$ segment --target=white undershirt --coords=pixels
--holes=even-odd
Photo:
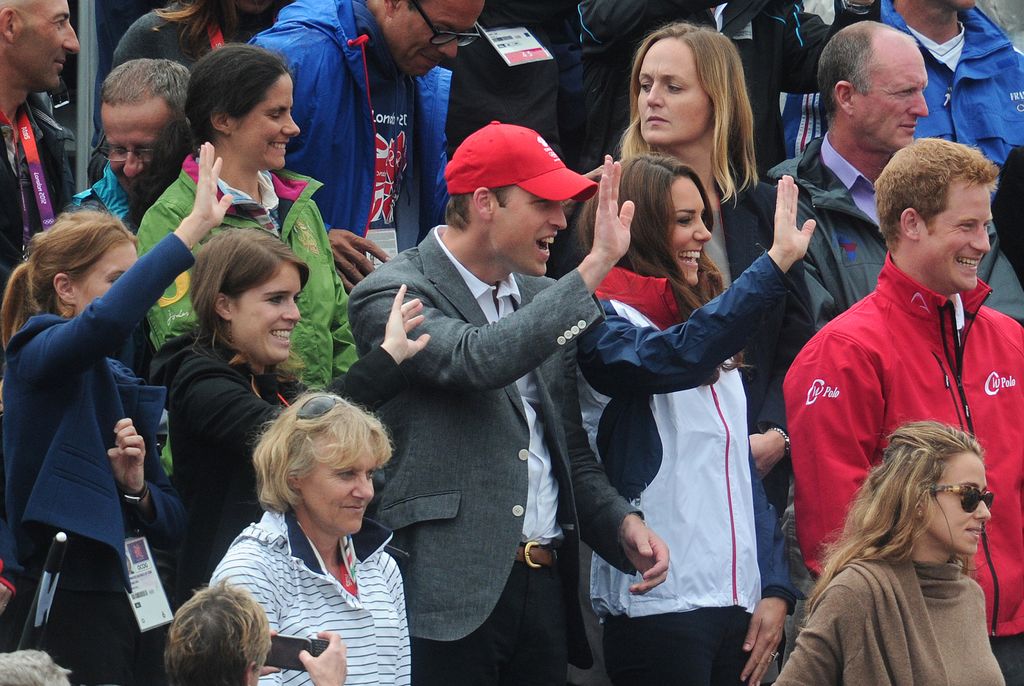
[[[561,537],[562,532],[557,522],[558,484],[553,474],[551,456],[544,438],[544,426],[539,412],[540,404],[540,393],[535,371],[530,371],[516,381],[530,433],[528,452],[528,492],[523,524],[523,540],[547,543]],[[521,294],[514,278],[511,274],[494,286],[479,279],[457,260],[442,240],[443,231],[456,231],[447,227],[436,227],[434,231],[439,245],[457,270],[489,322],[493,323],[515,311],[516,307],[521,301]],[[512,446],[516,453],[502,459],[519,459],[518,452],[522,449]]]
[[[955,71],[961,57],[965,41],[965,32],[963,24],[958,22],[959,30],[958,34],[944,43],[940,44],[930,39],[921,33],[908,26],[909,30],[926,49],[938,60],[946,65],[950,70]]]

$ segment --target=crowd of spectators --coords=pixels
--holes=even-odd
[[[1024,685],[1024,320],[1024,54],[973,0],[835,0],[828,20],[792,0],[596,0],[543,2],[474,0],[115,0],[98,11],[98,111],[88,188],[75,188],[67,152],[73,134],[56,121],[52,102],[67,58],[81,50],[67,0],[0,0],[0,342],[3,346],[0,529],[0,685],[527,684],[875,684]]]

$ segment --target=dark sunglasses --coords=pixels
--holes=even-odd
[[[336,406],[345,401],[336,396],[327,394],[313,395],[301,405],[298,410],[296,415],[298,419],[305,420],[315,419],[321,417],[326,414]]]
[[[980,502],[984,502],[987,508],[991,510],[994,499],[994,493],[988,490],[983,491],[976,486],[972,485],[935,485],[931,487],[931,493],[934,495],[940,492],[949,492],[960,496],[962,509],[968,513],[973,513],[977,508]]]
[[[478,24],[474,24],[472,31],[464,32],[460,32],[438,29],[422,8],[418,0],[409,0],[410,4],[416,9],[432,32],[433,35],[430,41],[433,45],[439,46],[448,44],[455,40],[457,47],[465,47],[477,40],[480,36],[480,29]]]

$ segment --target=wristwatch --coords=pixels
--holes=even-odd
[[[872,5],[872,3],[863,4],[855,2],[851,2],[848,0],[841,0],[842,4],[843,10],[856,15],[865,15],[869,13]]]
[[[144,483],[143,489],[138,494],[131,494],[121,491],[121,498],[128,506],[139,507],[141,503],[149,494],[149,490],[148,483]]]

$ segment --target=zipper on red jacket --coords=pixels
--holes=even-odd
[[[366,45],[369,40],[368,34],[362,34],[357,37],[347,41],[348,47],[354,47],[358,46],[360,48],[363,62],[364,76],[366,84],[367,99],[370,115],[370,121],[373,134],[373,142],[375,146],[377,135],[373,106],[370,89],[370,80],[368,74],[368,66],[366,52]],[[362,235],[365,237],[368,233],[372,219],[373,205],[371,201],[370,213],[367,218]],[[376,182],[375,173],[371,180],[374,185]]]
[[[966,416],[967,430],[975,436],[973,421],[962,380],[963,356],[968,329],[967,316],[965,311],[965,325],[962,337],[957,334],[955,316],[950,316],[950,335],[954,343],[955,357],[951,360],[947,339],[944,332],[947,309],[951,311],[954,306],[950,303],[939,308],[940,336],[947,361],[952,370],[956,385]],[[999,599],[1000,593],[997,572],[989,549],[987,534],[983,525],[982,540],[987,565],[992,579],[993,593],[993,609],[991,625],[991,635],[995,637],[998,621]]]
[[[737,573],[737,550],[736,531],[732,501],[729,457],[731,444],[731,437],[730,430],[720,406],[719,399],[712,383],[709,388],[719,417],[725,430],[726,439],[725,458],[725,470],[727,497],[728,502],[731,534],[732,556],[731,571],[733,604],[738,606]]]

